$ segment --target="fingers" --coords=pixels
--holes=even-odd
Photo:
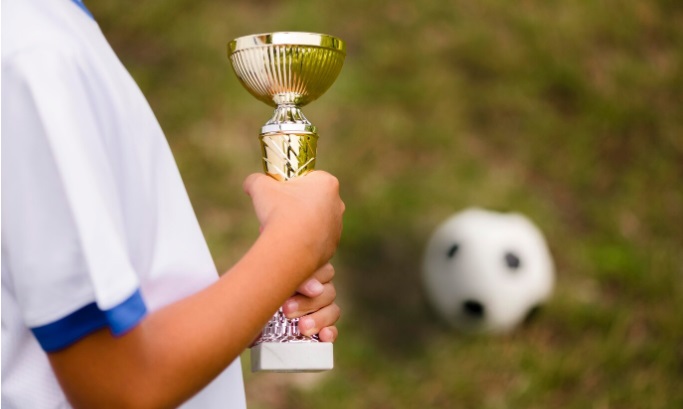
[[[333,303],[336,297],[336,289],[332,283],[327,283],[322,285],[323,289],[322,293],[318,296],[312,298],[300,295],[296,295],[288,299],[283,306],[283,311],[288,319],[297,318],[316,311]]]
[[[329,330],[338,320],[341,314],[341,310],[337,304],[333,303],[315,312],[300,318],[299,323],[299,330],[303,335],[310,336],[318,333],[323,332],[325,337],[329,337],[336,338],[336,327],[334,330]],[[329,329],[325,331],[321,331],[324,329]],[[330,331],[334,332],[330,335]]]
[[[322,294],[324,290],[324,285],[318,280],[314,278],[310,278],[298,287],[297,292],[299,294],[301,294],[307,297],[312,298],[316,297]]]
[[[323,284],[329,283],[333,278],[335,274],[334,267],[329,263],[320,268],[307,280],[298,287],[297,292],[302,295],[313,298],[322,294],[324,288]]]
[[[334,342],[338,336],[338,329],[334,326],[329,326],[331,327],[326,327],[322,329],[318,335],[319,335],[320,341],[325,342]]]
[[[332,282],[335,272],[334,267],[328,262],[317,271],[297,289],[297,294],[286,301],[283,306],[283,310],[288,318],[300,318],[299,327],[301,333],[308,336],[318,333],[322,342],[332,342],[338,337],[338,330],[334,325],[340,316],[340,308],[333,302],[336,298],[336,290]]]
[[[331,281],[335,275],[335,269],[331,263],[327,263],[321,267],[314,273],[312,277],[316,279],[323,284],[327,283]]]

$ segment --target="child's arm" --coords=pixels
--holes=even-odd
[[[251,175],[245,182],[245,190],[252,198],[256,212],[262,226],[262,233],[245,255],[213,285],[198,293],[150,314],[135,328],[121,337],[115,338],[106,329],[95,332],[62,351],[49,354],[50,361],[64,391],[74,407],[139,407],[146,408],[175,407],[200,390],[231,363],[253,340],[276,309],[298,289],[306,294],[307,279],[312,276],[327,286],[312,290],[309,295],[321,294],[305,303],[305,298],[296,297],[301,309],[319,310],[313,315],[316,326],[304,332],[311,334],[325,328],[324,337],[333,340],[336,335],[334,324],[340,315],[334,300],[334,289],[329,283],[333,271],[328,264],[337,246],[341,232],[341,221],[344,205],[339,196],[337,179],[323,172],[314,172],[305,177],[286,182],[277,182],[263,175]]]

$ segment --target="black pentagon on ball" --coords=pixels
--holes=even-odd
[[[459,245],[457,244],[453,244],[449,249],[447,254],[448,256],[448,258],[453,258],[458,251],[459,249]]]
[[[470,317],[475,318],[482,318],[485,314],[485,309],[484,305],[477,301],[473,300],[466,300],[462,305],[462,309],[465,314]]]
[[[504,259],[506,266],[512,270],[516,270],[520,268],[521,266],[521,261],[519,257],[514,253],[509,251],[504,254]]]

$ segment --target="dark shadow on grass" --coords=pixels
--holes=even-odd
[[[343,255],[343,261],[345,266],[344,281],[347,285],[345,297],[352,302],[354,325],[360,329],[387,353],[396,356],[408,357],[419,352],[428,342],[431,335],[446,329],[429,307],[422,290],[420,271],[422,252],[424,244],[422,239],[409,231],[396,228],[392,230],[384,229],[380,232],[366,232],[342,243],[339,254]]]

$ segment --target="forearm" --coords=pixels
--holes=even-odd
[[[106,331],[100,331],[89,336],[63,351],[50,354],[50,359],[65,392],[75,407],[131,406],[136,407],[173,407],[196,393],[215,377],[247,347],[273,313],[318,266],[319,262],[301,248],[285,244],[287,229],[265,231],[243,258],[215,284],[196,294],[148,315],[137,327],[123,337],[115,338]]]

